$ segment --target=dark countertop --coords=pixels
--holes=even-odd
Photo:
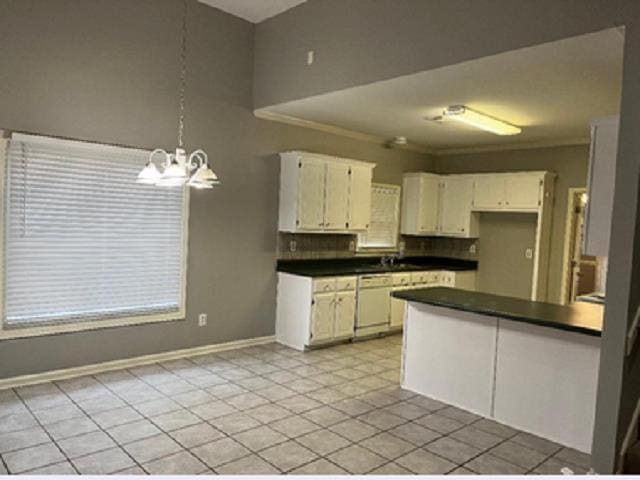
[[[278,261],[277,271],[310,277],[337,276],[382,273],[396,273],[431,270],[441,270],[460,271],[477,270],[477,261],[472,261],[438,257],[407,257],[396,261],[395,266],[380,266],[380,257],[360,257],[356,258],[317,260],[302,260]]]
[[[393,296],[405,300],[476,313],[553,328],[596,336],[600,336],[602,331],[603,315],[603,306],[579,302],[566,306],[520,299],[452,288],[436,287],[393,292]]]

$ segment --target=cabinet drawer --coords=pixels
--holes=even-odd
[[[321,278],[319,279],[313,279],[313,293],[317,293],[335,291],[336,287],[336,278]]]
[[[439,283],[444,286],[450,287],[454,287],[455,285],[455,272],[447,271],[443,271],[445,272],[441,272]]]
[[[336,280],[336,290],[338,291],[351,290],[355,290],[357,281],[357,277],[341,277]]]
[[[366,275],[359,277],[359,288],[372,288],[383,287],[392,285],[392,279],[391,275]]]
[[[437,272],[429,271],[425,271],[421,272],[413,272],[411,275],[411,284],[426,284],[435,283],[437,276]]]
[[[403,286],[410,285],[411,283],[411,274],[409,273],[403,273],[399,274],[395,274],[392,276],[393,282],[393,286]]]

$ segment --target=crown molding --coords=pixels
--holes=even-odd
[[[260,119],[278,122],[310,129],[357,140],[377,144],[384,148],[388,144],[389,139],[384,137],[360,132],[331,125],[281,114],[262,109],[258,109],[254,111],[254,116]],[[435,151],[427,147],[409,142],[405,145],[395,145],[391,148],[394,148],[411,151],[423,154],[433,155]]]
[[[547,148],[580,145],[588,145],[591,141],[588,137],[582,138],[575,138],[554,140],[516,143],[512,144],[477,146],[437,149],[432,153],[436,156],[446,156],[463,154],[497,152],[500,151],[523,150]]]

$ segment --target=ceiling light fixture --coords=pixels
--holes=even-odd
[[[445,108],[443,112],[443,119],[449,119],[463,123],[498,135],[515,135],[521,133],[521,128],[495,118],[476,111],[462,105],[456,105]]]
[[[218,177],[210,168],[207,155],[203,150],[198,149],[188,155],[184,147],[185,103],[187,44],[187,26],[188,0],[183,0],[181,63],[179,109],[178,145],[174,153],[169,153],[163,149],[158,148],[151,152],[147,163],[137,177],[137,183],[169,187],[177,187],[187,185],[199,189],[209,189],[220,183]],[[161,155],[164,159],[162,173],[156,166],[152,159],[157,155]]]

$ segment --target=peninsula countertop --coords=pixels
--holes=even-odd
[[[577,302],[566,306],[496,295],[445,287],[437,287],[393,292],[393,296],[404,300],[476,313],[568,331],[594,336],[601,336],[603,320],[603,306],[589,303]]]

